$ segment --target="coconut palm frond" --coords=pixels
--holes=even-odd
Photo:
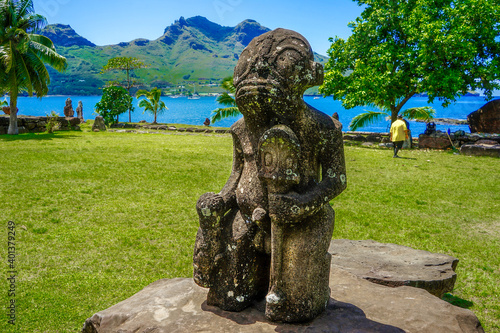
[[[354,131],[358,129],[373,123],[382,119],[383,117],[388,116],[388,113],[382,111],[378,112],[372,111],[367,111],[367,112],[359,114],[353,118],[349,126],[350,130]]]
[[[216,101],[220,104],[224,105],[225,106],[232,107],[236,106],[235,101],[235,100],[232,96],[227,93],[224,93],[218,96]]]
[[[431,107],[425,106],[427,107],[419,107],[411,108],[404,110],[401,114],[404,118],[409,119],[429,120],[434,118],[435,114],[435,110]]]
[[[234,94],[236,89],[235,88],[233,82],[233,78],[234,77],[230,76],[228,77],[227,77],[222,80],[221,87],[230,93]]]
[[[215,110],[212,111],[212,115],[211,122],[214,123],[228,117],[233,117],[237,116],[241,114],[237,107],[230,107],[226,108],[219,108]]]

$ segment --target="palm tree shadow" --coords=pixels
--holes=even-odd
[[[58,139],[73,139],[77,137],[76,135],[61,135],[57,133],[49,133],[43,132],[45,133],[31,133],[16,135],[0,135],[0,141],[10,142],[11,141],[28,141],[33,140],[38,141],[42,141]]]
[[[265,323],[275,327],[275,332],[281,333],[310,331],[311,332],[330,332],[334,333],[351,332],[360,332],[367,333],[374,332],[397,333],[404,333],[405,331],[397,327],[381,323],[368,319],[363,311],[359,308],[351,304],[337,301],[330,297],[326,310],[323,313],[313,320],[309,322],[297,324],[274,323],[265,318],[265,305],[264,301],[257,302],[252,306],[240,312],[232,312],[224,311],[214,306],[207,305],[206,300],[202,305],[202,310],[211,312],[218,316],[232,321],[240,325],[251,325],[258,322]]]

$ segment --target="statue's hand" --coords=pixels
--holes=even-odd
[[[200,218],[200,224],[203,223],[208,227],[213,226],[217,223],[218,217],[222,216],[225,212],[225,203],[221,195],[211,192],[209,192],[202,195],[199,199],[196,206],[198,214]]]
[[[292,223],[299,222],[300,219],[304,217],[305,211],[304,203],[300,195],[294,192],[291,192],[286,194],[269,194],[269,214],[273,221],[284,223]]]

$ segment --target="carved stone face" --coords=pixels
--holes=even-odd
[[[236,103],[245,116],[246,109],[252,109],[256,112],[269,108],[273,110],[279,109],[275,104],[284,103],[288,105],[296,102],[303,94],[306,89],[312,86],[321,84],[323,80],[323,68],[319,63],[315,63],[313,53],[309,44],[305,38],[294,31],[282,29],[276,29],[254,39],[242,53],[234,72],[234,84],[236,88]]]

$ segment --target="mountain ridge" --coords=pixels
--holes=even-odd
[[[69,94],[92,95],[99,94],[106,81],[123,80],[123,73],[113,72],[98,74],[110,58],[119,56],[136,57],[148,64],[150,68],[135,70],[132,76],[140,82],[138,88],[149,88],[154,86],[164,89],[172,89],[180,85],[199,86],[212,88],[195,89],[200,92],[215,92],[221,89],[212,87],[225,77],[232,75],[235,66],[240,54],[253,38],[271,30],[250,19],[244,20],[234,27],[224,27],[201,16],[186,18],[182,17],[164,29],[163,35],[154,40],[142,38],[110,45],[98,46],[80,35],[68,25],[50,24],[39,33],[51,38],[60,54],[68,59],[68,70],[64,73],[59,73],[49,68],[51,77],[50,94]],[[317,55],[317,61],[324,63],[327,58]]]

